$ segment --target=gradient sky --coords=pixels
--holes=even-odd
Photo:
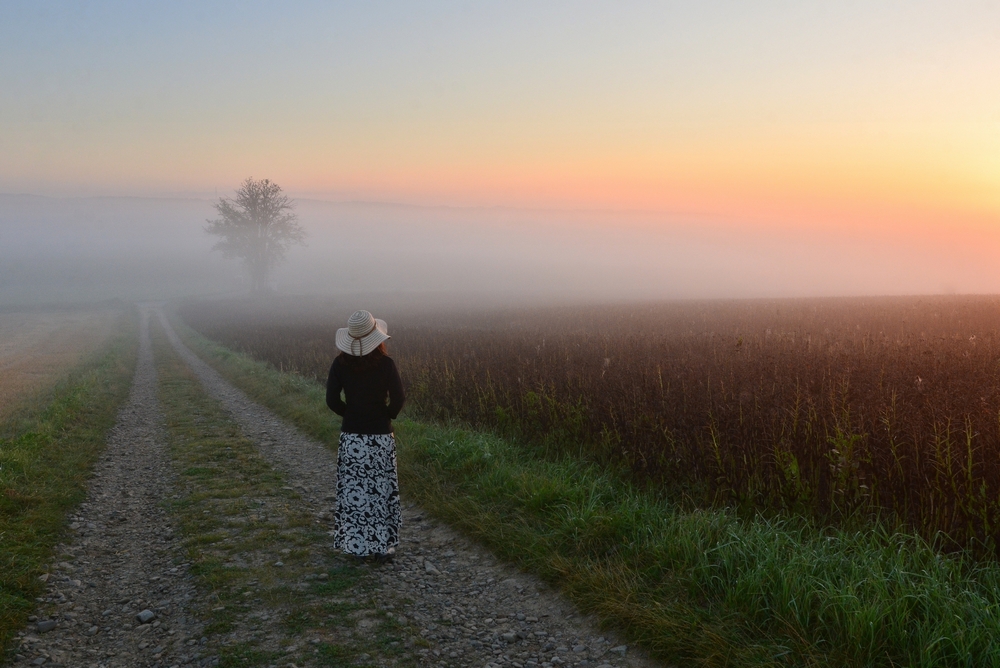
[[[705,215],[746,224],[809,226],[1000,228],[1000,3],[892,1],[790,2],[307,2],[7,2],[0,4],[0,192],[56,195],[230,193],[245,176],[270,177],[291,193],[336,200],[367,200],[456,205],[629,210]]]

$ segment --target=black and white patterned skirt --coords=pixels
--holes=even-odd
[[[387,553],[398,545],[398,535],[401,518],[397,474],[394,434],[365,434],[341,433],[339,441],[335,546],[345,553],[362,556]]]

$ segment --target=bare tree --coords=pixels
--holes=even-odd
[[[258,181],[248,177],[236,192],[235,199],[220,198],[215,207],[220,217],[209,221],[205,232],[222,237],[212,248],[221,251],[225,257],[243,260],[250,276],[252,293],[258,295],[268,291],[268,278],[274,266],[284,258],[286,252],[291,245],[304,243],[305,233],[293,211],[293,202],[283,194],[280,187],[266,179]]]

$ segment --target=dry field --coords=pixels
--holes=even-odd
[[[908,525],[932,540],[995,555],[1000,548],[1000,297],[973,296],[669,303],[442,314],[381,310],[392,326],[391,350],[408,385],[410,415],[494,430],[553,455],[571,453],[631,469],[636,482],[662,489],[668,496],[759,511],[789,511],[827,522],[865,523],[872,515]],[[334,354],[333,333],[350,308],[285,300],[265,306],[242,302],[189,305],[180,314],[201,333],[278,366],[323,381]]]
[[[108,308],[89,310],[63,309],[46,311],[34,310],[14,312],[0,312],[0,420],[24,401],[58,382],[82,357],[105,343],[115,330],[120,311]]]

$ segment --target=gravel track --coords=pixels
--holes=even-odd
[[[49,573],[42,576],[47,582],[46,596],[39,600],[39,615],[21,635],[14,661],[18,664],[74,667],[118,667],[212,665],[215,657],[203,656],[202,625],[187,613],[187,603],[198,593],[181,560],[184,554],[161,502],[173,494],[173,474],[166,450],[157,392],[157,381],[148,331],[149,310],[141,311],[140,346],[131,394],[108,438],[107,446],[96,466],[87,499],[70,519],[74,540],[59,546]],[[145,611],[143,622],[136,616]]]
[[[637,668],[657,665],[604,632],[600,632],[592,620],[579,615],[572,604],[540,581],[497,561],[488,551],[466,540],[450,528],[425,516],[419,508],[407,503],[403,489],[403,519],[398,554],[392,566],[374,569],[379,581],[379,606],[391,611],[413,634],[426,640],[431,647],[421,650],[426,665],[461,666],[627,666]],[[324,446],[303,435],[232,386],[182,343],[162,312],[158,315],[172,345],[212,397],[219,401],[248,437],[255,440],[272,465],[283,471],[318,518],[331,517],[336,490],[336,456]]]
[[[157,394],[157,381],[149,334],[149,318],[157,317],[177,353],[273,466],[284,472],[311,513],[328,525],[336,492],[336,457],[324,445],[306,437],[237,390],[183,344],[160,309],[142,309],[139,354],[132,391],[97,465],[87,500],[72,518],[73,541],[58,547],[58,558],[47,577],[48,589],[33,625],[21,633],[17,664],[105,668],[140,666],[214,666],[219,660],[209,652],[201,623],[189,612],[200,607],[194,582],[187,574],[184,553],[161,501],[176,494]],[[404,488],[401,544],[393,564],[371,568],[375,583],[375,605],[391,613],[408,630],[408,645],[422,666],[508,666],[651,667],[656,665],[576,612],[573,605],[543,583],[496,560],[491,553],[430,518],[406,500]],[[144,611],[154,616],[147,621],[136,616]]]

